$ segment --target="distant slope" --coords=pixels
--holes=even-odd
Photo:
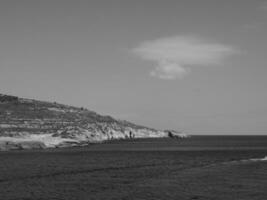
[[[114,139],[129,138],[156,137],[164,137],[168,136],[169,132],[160,131],[138,125],[125,121],[117,120],[109,116],[103,116],[84,108],[79,108],[56,103],[20,98],[13,96],[0,94],[0,148],[4,149],[31,148],[34,142],[34,148],[55,147],[80,145]]]

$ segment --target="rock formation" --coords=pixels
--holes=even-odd
[[[64,146],[71,146],[84,145],[90,143],[94,143],[114,139],[132,138],[161,137],[167,137],[169,132],[161,131],[137,125],[127,121],[118,120],[108,116],[103,116],[84,108],[79,108],[56,103],[20,98],[14,96],[4,95],[0,94],[0,149],[25,148],[30,148],[31,145],[34,148],[57,147]]]

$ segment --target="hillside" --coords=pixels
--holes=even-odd
[[[109,116],[103,116],[87,109],[74,107],[61,104],[22,98],[13,96],[0,94],[0,148],[4,150],[8,149],[29,148],[38,148],[86,145],[90,143],[102,142],[107,140],[129,138],[163,137],[169,136],[170,135],[169,131],[161,131],[141,126],[125,121],[115,119]],[[178,133],[172,132],[173,135],[184,136]]]

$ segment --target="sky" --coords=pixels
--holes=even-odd
[[[85,107],[98,113],[108,115],[158,129],[169,129],[184,130],[191,134],[267,134],[267,18],[267,0],[159,0],[86,0],[0,0],[0,93]]]

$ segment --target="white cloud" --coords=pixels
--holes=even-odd
[[[181,78],[190,72],[192,67],[216,65],[222,64],[222,62],[226,57],[231,55],[237,52],[234,48],[221,44],[208,42],[195,37],[175,36],[175,37],[156,39],[158,40],[148,41],[144,42],[137,47],[133,49],[133,52],[138,55],[145,60],[151,61],[157,64],[154,70],[150,72],[150,75],[156,77],[163,79],[167,79],[172,80],[177,78]]]

